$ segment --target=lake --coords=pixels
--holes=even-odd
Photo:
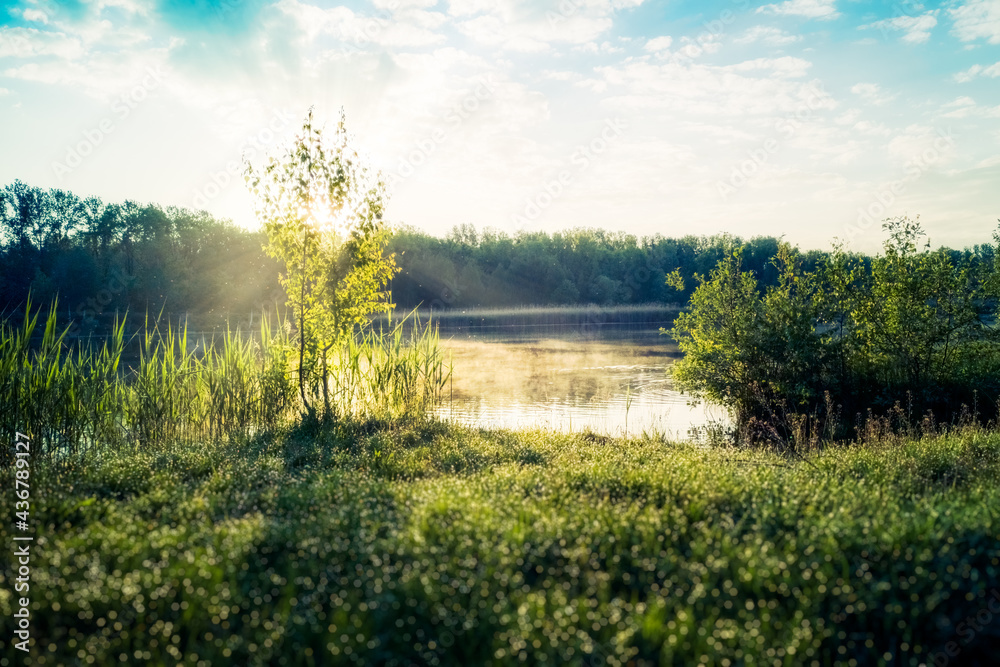
[[[690,439],[693,430],[725,419],[725,412],[717,406],[688,406],[688,397],[680,394],[667,378],[667,368],[680,356],[676,346],[649,321],[639,325],[622,326],[607,317],[599,327],[562,326],[551,323],[537,326],[520,322],[516,325],[441,328],[441,345],[453,361],[453,377],[436,412],[441,418],[472,426],[491,427],[539,427],[578,432],[587,430],[606,435],[662,434],[673,439]]]

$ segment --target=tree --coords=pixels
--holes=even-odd
[[[301,130],[281,156],[268,158],[261,170],[246,162],[245,179],[254,198],[256,215],[267,233],[267,252],[285,265],[281,280],[297,327],[300,395],[307,412],[316,415],[310,399],[321,392],[326,412],[330,412],[328,358],[330,351],[354,331],[355,326],[366,324],[373,313],[393,308],[386,286],[396,271],[395,260],[384,252],[388,238],[388,227],[383,221],[386,193],[385,177],[368,166],[346,131],[344,111],[332,136],[315,126],[311,108]]]
[[[13,184],[8,185],[0,195],[0,228],[5,238],[4,245],[12,245],[23,253],[32,247],[32,239],[42,234],[45,205],[45,194],[40,188],[27,185],[18,179]]]
[[[750,327],[758,317],[762,308],[755,278],[748,272],[743,271],[741,248],[733,248],[706,277],[696,274],[699,285],[694,291],[689,302],[689,310],[678,315],[671,329],[660,331],[673,336],[684,356],[672,366],[672,377],[680,389],[691,394],[697,399],[705,399],[739,411],[742,406],[750,406],[749,388],[753,378],[744,356],[750,345]],[[682,292],[685,286],[678,269],[667,277],[667,284]]]
[[[679,314],[669,332],[685,355],[672,366],[672,376],[679,388],[695,397],[718,403],[730,409],[735,418],[738,434],[757,421],[786,428],[774,418],[786,408],[807,409],[817,401],[823,361],[820,338],[815,331],[815,286],[808,275],[803,274],[799,253],[786,243],[780,243],[772,263],[779,277],[778,284],[763,290],[755,273],[744,270],[744,245],[732,247],[707,278],[696,274],[699,284],[692,294],[688,311]],[[684,288],[680,273],[676,271],[668,277],[668,283],[680,291]]]
[[[858,356],[855,366],[863,366],[869,375],[866,380],[882,388],[881,402],[890,403],[899,399],[902,393],[911,392],[920,403],[927,404],[939,398],[944,387],[953,383],[958,355],[975,343],[988,339],[996,306],[995,273],[992,266],[944,249],[932,250],[919,221],[903,217],[886,220],[882,227],[889,235],[882,254],[872,260],[870,269],[857,286],[851,317]]]

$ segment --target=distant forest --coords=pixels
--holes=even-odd
[[[243,320],[265,308],[274,311],[284,300],[278,281],[279,264],[262,251],[264,236],[203,212],[134,202],[110,203],[58,189],[45,190],[16,181],[0,190],[0,311],[7,315],[22,309],[29,295],[37,306],[58,298],[60,315],[92,329],[110,323],[116,312],[143,315],[163,312],[175,318],[185,316],[200,326],[215,326],[228,320]],[[551,233],[522,232],[512,236],[497,230],[478,231],[471,225],[459,225],[443,240],[403,226],[388,244],[401,270],[392,281],[392,294],[398,310],[553,305],[684,303],[696,285],[694,274],[707,275],[735,239],[727,236],[637,237],[625,233],[586,229]],[[775,283],[778,275],[771,262],[779,243],[775,237],[757,237],[745,242],[744,267],[755,272],[765,286]],[[686,292],[678,292],[665,284],[665,275],[677,268],[685,279]],[[805,265],[815,265],[824,253],[812,250],[805,255]],[[955,251],[958,256],[979,250]]]

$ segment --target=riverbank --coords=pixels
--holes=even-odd
[[[766,453],[542,431],[483,431],[432,422],[421,424],[360,424],[313,432],[295,430],[219,447],[169,447],[153,452],[94,455],[72,468],[57,471],[40,462],[31,472],[31,522],[35,535],[30,594],[32,646],[28,664],[139,662],[146,664],[569,664],[988,665],[1000,634],[1000,434],[979,429],[892,444],[832,448],[797,459]],[[6,571],[0,590],[0,654],[12,656],[14,585]],[[14,512],[13,484],[4,484],[3,506]],[[14,545],[10,521],[0,529],[5,544]]]

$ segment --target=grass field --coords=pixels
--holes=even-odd
[[[33,648],[28,658],[14,649],[12,569],[4,568],[0,588],[0,664],[363,664],[990,665],[1000,638],[1000,434],[976,429],[920,440],[831,449],[794,459],[773,454],[536,431],[486,432],[427,422],[341,425],[324,429],[295,429],[219,446],[166,446],[133,454],[90,454],[67,470],[40,459],[31,470],[31,520],[35,531],[30,589]],[[3,480],[3,508],[14,507],[13,485]],[[10,520],[0,530],[5,549],[14,544]]]

